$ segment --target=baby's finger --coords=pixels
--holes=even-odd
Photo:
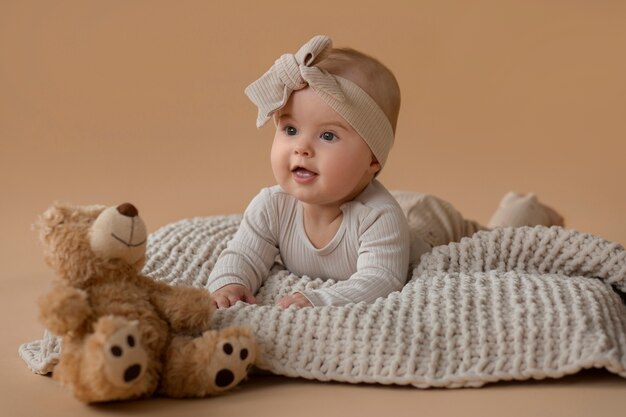
[[[228,308],[230,305],[229,299],[222,295],[217,295],[216,297],[215,295],[215,300],[217,308]]]
[[[230,294],[232,295],[228,295],[228,298],[229,306],[232,306],[236,304],[236,302],[242,299],[242,296],[234,294]]]
[[[289,307],[292,303],[292,300],[290,296],[285,296],[278,301],[276,305],[280,307],[285,308]]]
[[[254,296],[250,292],[246,292],[244,295],[242,300],[250,304],[256,304],[256,300]]]
[[[291,295],[291,296],[293,300],[293,304],[294,304],[298,307],[304,307],[311,306],[311,304],[307,298],[300,293],[295,293]]]

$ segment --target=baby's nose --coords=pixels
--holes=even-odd
[[[298,144],[294,149],[295,154],[303,156],[309,156],[312,154],[312,150],[310,146],[308,146],[305,144]]]

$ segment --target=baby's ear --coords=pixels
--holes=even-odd
[[[370,165],[370,172],[375,175],[382,169],[381,165],[378,161],[376,157],[373,155],[372,154],[372,159]]]

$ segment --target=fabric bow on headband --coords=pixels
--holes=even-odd
[[[293,92],[309,86],[332,108],[348,122],[369,146],[379,163],[383,166],[394,140],[394,133],[388,118],[373,99],[368,94],[352,81],[330,73],[315,66],[331,54],[332,42],[328,36],[319,35],[314,37],[301,47],[296,54],[283,54],[265,74],[247,87],[244,92],[258,108],[257,127],[261,127],[270,119],[271,115],[285,106]]]
[[[257,127],[263,126],[274,112],[285,106],[292,92],[302,89],[308,85],[318,91],[323,91],[339,101],[345,100],[344,95],[334,76],[312,65],[327,57],[332,47],[332,40],[326,36],[319,35],[314,37],[299,49],[296,54],[283,54],[264,75],[246,88],[245,92],[250,99],[258,108]]]

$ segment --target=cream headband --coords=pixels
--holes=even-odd
[[[328,36],[315,36],[298,50],[296,54],[283,54],[265,74],[246,88],[245,93],[258,108],[257,127],[261,127],[270,119],[271,115],[285,106],[292,92],[310,86],[326,103],[346,120],[365,141],[382,167],[392,146],[394,139],[393,129],[387,117],[377,104],[367,93],[354,83],[344,78],[331,74],[326,71],[314,66],[327,57],[332,47],[332,42]]]

